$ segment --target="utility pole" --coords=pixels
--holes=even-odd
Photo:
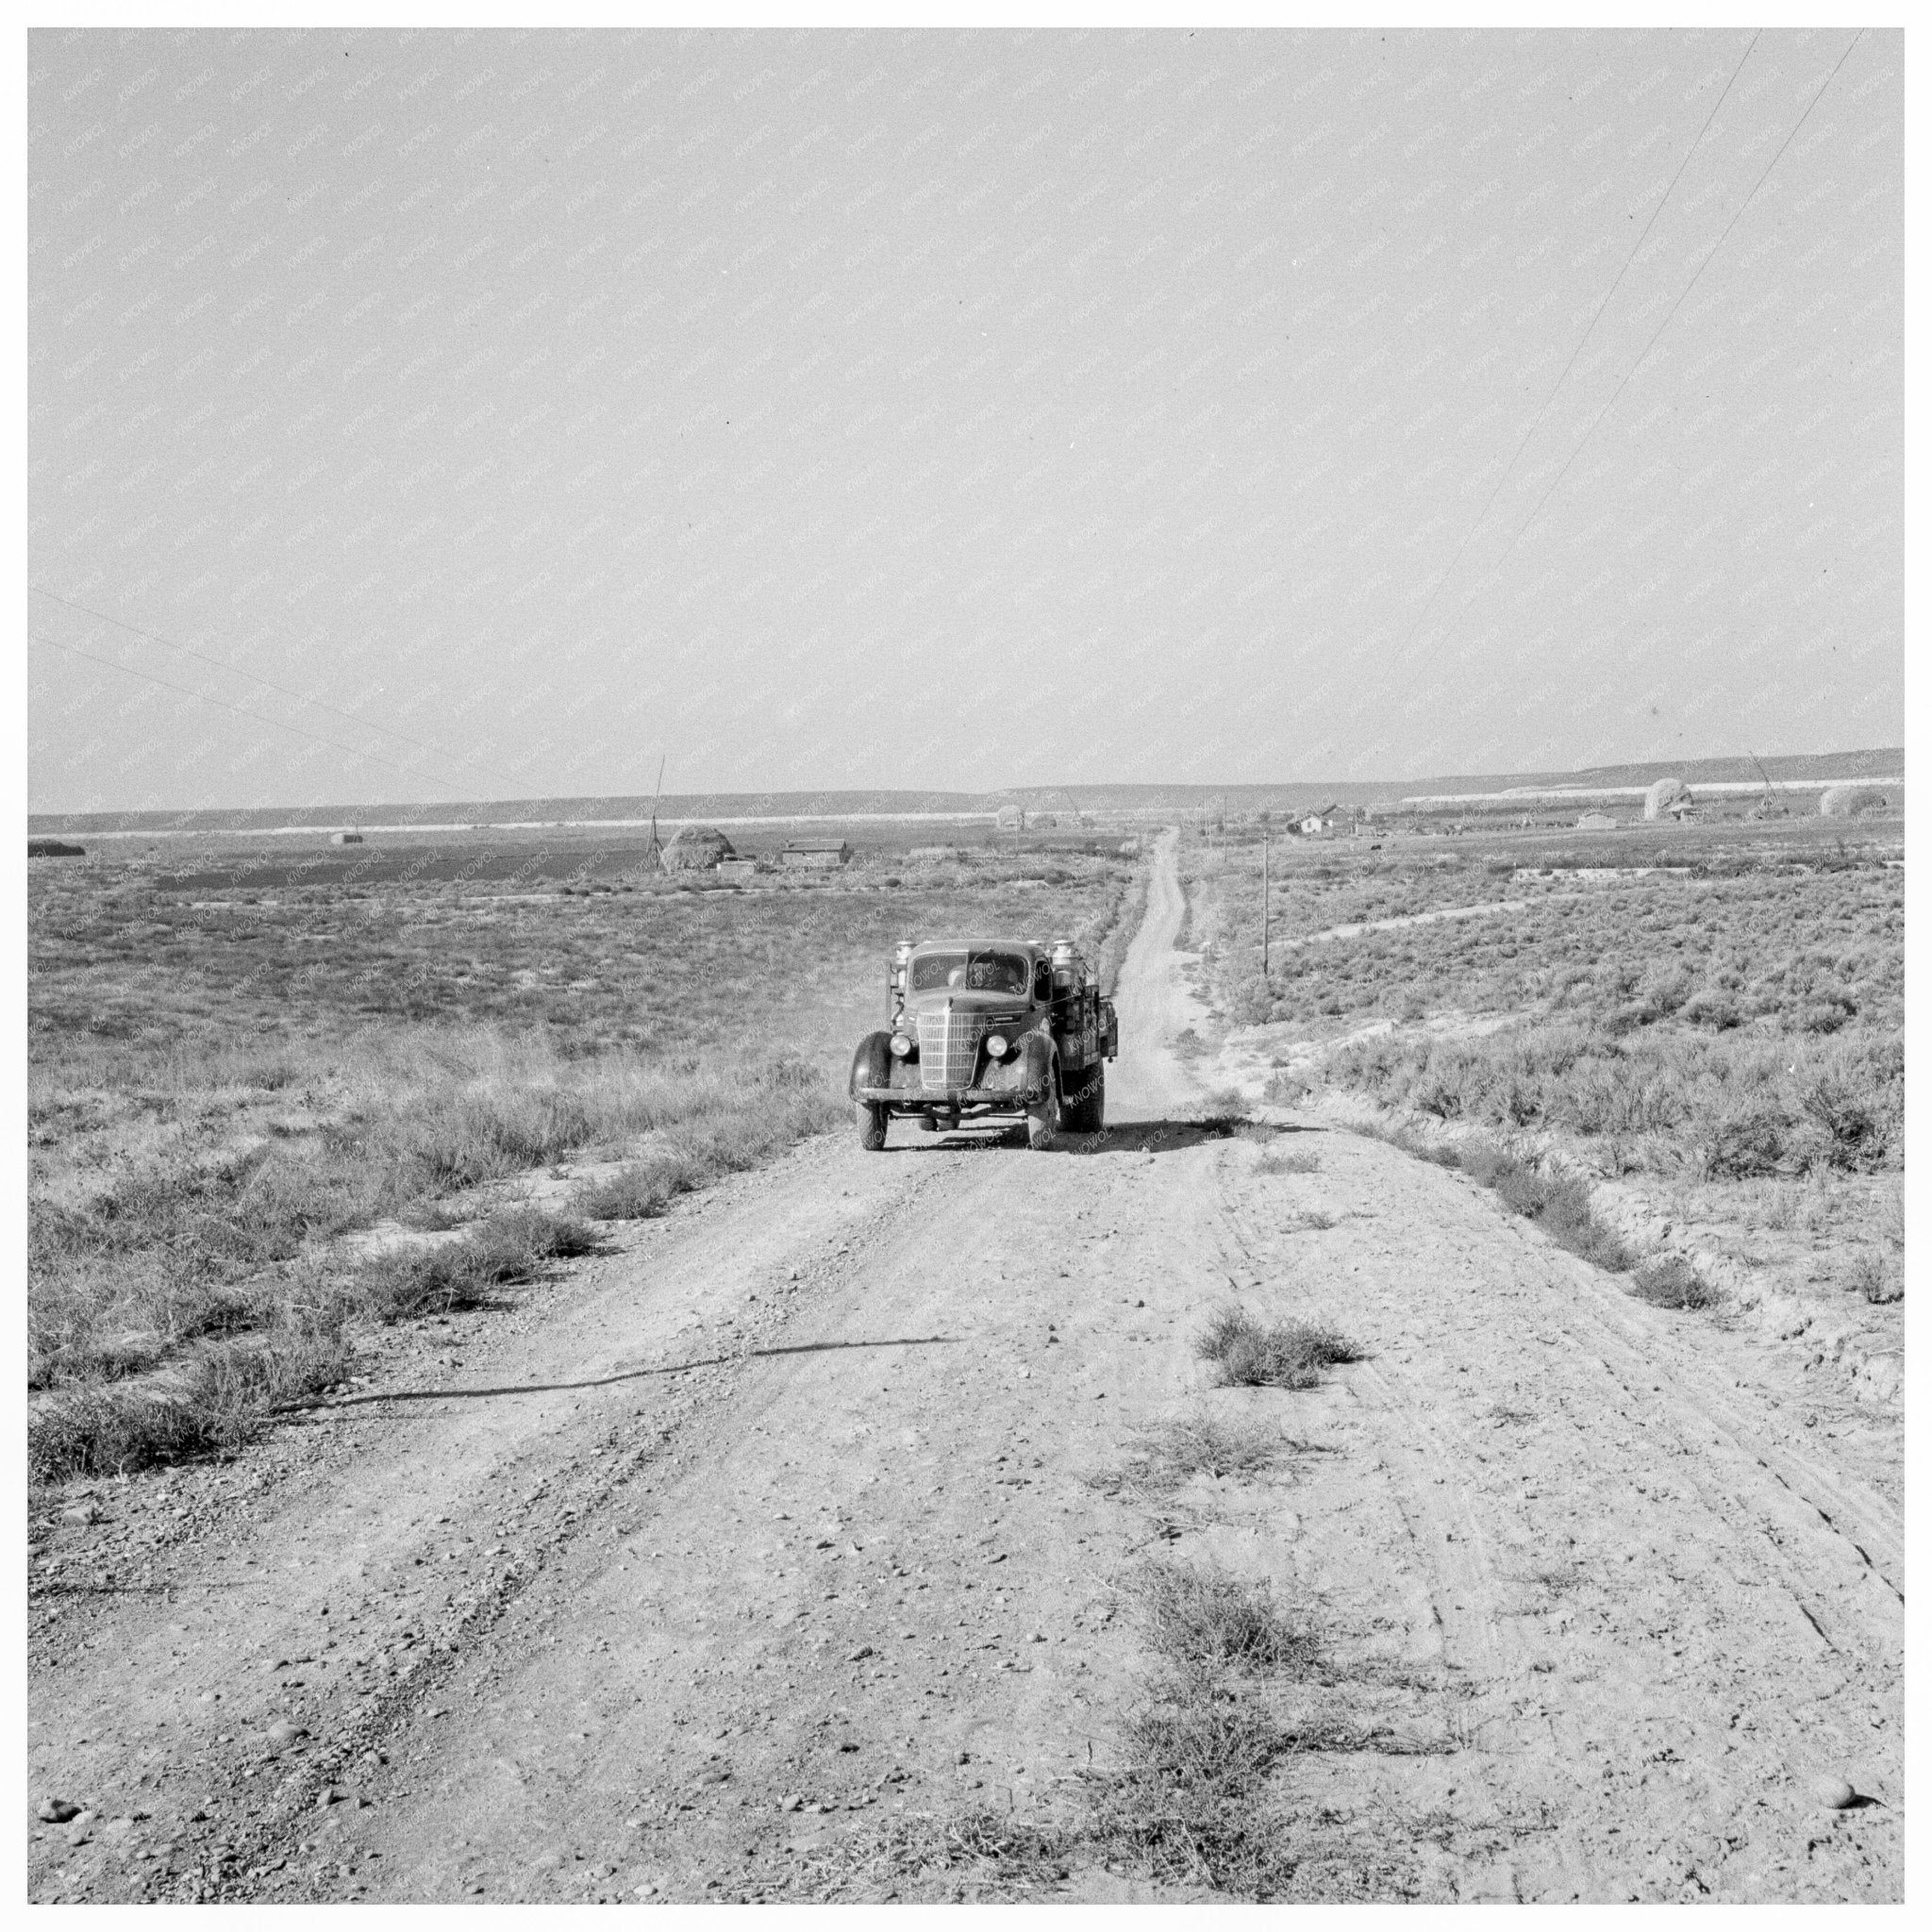
[[[1272,841],[1272,828],[1264,820],[1263,826],[1263,858],[1261,901],[1261,947],[1264,988],[1269,982],[1270,920],[1270,864]]]

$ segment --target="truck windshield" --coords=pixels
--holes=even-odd
[[[1001,951],[962,949],[929,953],[914,958],[911,968],[911,991],[922,991],[953,988],[1009,994],[1025,994],[1030,975],[1026,959],[1021,955]]]

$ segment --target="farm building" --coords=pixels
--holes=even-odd
[[[1847,784],[1828,787],[1820,797],[1820,812],[1827,816],[1850,816],[1864,812],[1885,810],[1889,804],[1888,794],[1873,787]]]
[[[735,850],[724,834],[715,827],[688,824],[680,830],[661,851],[661,863],[666,871],[708,870],[736,857]]]
[[[1667,816],[1680,820],[1694,812],[1694,799],[1690,788],[1681,779],[1668,777],[1658,779],[1648,788],[1644,795],[1643,817],[1647,820],[1657,820]]]
[[[85,857],[85,848],[57,840],[49,839],[30,839],[27,847],[28,858],[75,858]]]
[[[785,846],[780,855],[780,865],[791,869],[810,869],[836,870],[850,861],[853,850],[845,841],[793,841]]]
[[[748,883],[756,877],[759,867],[754,858],[741,857],[721,860],[715,868],[720,880],[740,883]]]
[[[1576,828],[1588,830],[1607,830],[1617,828],[1618,821],[1604,812],[1586,812],[1576,822]]]
[[[365,842],[363,834],[353,831],[339,831],[330,835],[330,843],[334,846],[357,845]]]

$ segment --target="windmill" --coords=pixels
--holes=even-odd
[[[1786,815],[1786,808],[1777,799],[1774,787],[1760,760],[1754,752],[1752,758],[1764,787],[1763,794],[1759,801],[1754,806],[1751,816],[1761,819]]]

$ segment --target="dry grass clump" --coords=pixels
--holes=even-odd
[[[169,1460],[237,1448],[256,1434],[274,1408],[335,1385],[347,1373],[354,1353],[338,1321],[310,1330],[198,1351],[160,1376],[135,1383],[83,1383],[56,1391],[33,1405],[29,1412],[27,1441],[29,1474],[38,1482],[122,1474]]]
[[[663,1213],[675,1199],[725,1175],[759,1165],[810,1131],[845,1124],[848,1110],[806,1070],[787,1068],[761,1091],[738,1092],[706,1118],[688,1122],[663,1136],[661,1143],[614,1174],[581,1186],[571,1197],[573,1210],[595,1220],[616,1221],[653,1218]]]
[[[1318,1659],[1312,1633],[1278,1609],[1266,1588],[1157,1563],[1126,1579],[1151,1646],[1174,1671],[1150,1683],[1145,1700],[1120,1727],[1122,1767],[1085,1778],[1089,1810],[1078,1820],[1040,1824],[977,1811],[948,1821],[898,1821],[882,1833],[870,1863],[876,1881],[923,1883],[941,1896],[1025,1897],[1064,1882],[1076,1863],[1097,1861],[1159,1881],[1200,1886],[1233,1898],[1266,1900],[1288,1896],[1303,1865],[1306,1827],[1267,1791],[1270,1774],[1295,1751],[1362,1748],[1370,1737],[1355,1726],[1332,1722],[1283,1723],[1264,1701],[1265,1678],[1306,1675]]]
[[[1266,1153],[1255,1162],[1253,1172],[1257,1174],[1274,1175],[1291,1174],[1312,1174],[1319,1171],[1319,1159],[1311,1153],[1289,1151]]]
[[[358,1069],[343,1133],[391,1179],[391,1192],[412,1195],[458,1190],[555,1164],[593,1145],[616,1145],[641,1135],[681,1128],[710,1135],[713,1147],[757,1138],[760,1154],[844,1120],[824,1070],[787,1054],[760,1060],[739,1051],[690,1064],[658,1064],[631,1052],[569,1061],[547,1048],[484,1033],[463,1041],[419,1041],[404,1065]]]
[[[808,1860],[806,1869],[814,1883],[807,1895],[818,1901],[881,1898],[891,1903],[922,1898],[956,1902],[1018,1901],[1055,1892],[1085,1848],[1082,1831],[1075,1824],[1034,1823],[1012,1814],[976,1807],[949,1815],[911,1814],[888,1818],[868,1837],[844,1841]]]
[[[341,1277],[308,1263],[209,1293],[193,1334],[169,1350],[150,1332],[118,1358],[97,1344],[89,1375],[69,1359],[52,1387],[29,1409],[29,1463],[36,1481],[110,1474],[236,1447],[251,1439],[277,1407],[334,1385],[348,1374],[355,1356],[349,1324],[358,1320],[393,1321],[485,1304],[493,1289],[534,1278],[546,1259],[591,1253],[596,1238],[579,1222],[525,1208],[499,1211],[454,1241],[391,1252]]]
[[[1151,1497],[1171,1491],[1200,1473],[1221,1479],[1259,1474],[1274,1466],[1299,1446],[1269,1425],[1236,1418],[1223,1419],[1203,1413],[1177,1419],[1140,1433],[1123,1470],[1105,1474],[1092,1480],[1104,1493]]]
[[[1126,1721],[1122,1739],[1142,1773],[1165,1780],[1195,1800],[1205,1797],[1237,1798],[1250,1793],[1289,1747],[1289,1733],[1255,1703],[1220,1685],[1205,1685],[1191,1676],[1156,1686],[1152,1702]]]
[[[337,1233],[367,1213],[370,1196],[339,1172],[328,1151],[313,1170],[300,1174],[273,1146],[260,1146],[209,1161],[174,1153],[135,1168],[92,1197],[75,1203],[28,1198],[28,1382],[33,1389],[138,1374],[203,1338],[270,1326],[278,1320],[278,1265],[294,1259],[306,1241]]]
[[[1324,1367],[1361,1359],[1359,1350],[1334,1331],[1297,1320],[1265,1324],[1237,1307],[1219,1311],[1194,1344],[1196,1355],[1217,1366],[1224,1386],[1266,1386],[1298,1390],[1315,1387]]]
[[[1100,1797],[1082,1837],[1107,1858],[1138,1867],[1158,1881],[1197,1884],[1233,1897],[1265,1901],[1288,1890],[1298,1866],[1296,1824],[1267,1801],[1264,1789],[1269,1774],[1297,1740],[1253,1697],[1210,1676],[1193,1674],[1152,1686],[1149,1701],[1121,1727],[1128,1764]]]
[[[691,1163],[681,1156],[667,1154],[630,1163],[614,1174],[580,1185],[569,1198],[573,1210],[592,1220],[609,1222],[654,1218],[664,1213],[675,1198],[697,1185]]]
[[[1639,1264],[1634,1271],[1628,1292],[1637,1298],[1658,1307],[1680,1310],[1705,1310],[1720,1306],[1724,1299],[1723,1292],[1706,1281],[1688,1258],[1678,1254],[1652,1257]]]
[[[1267,1582],[1250,1584],[1218,1571],[1156,1562],[1145,1564],[1124,1580],[1123,1590],[1137,1604],[1150,1645],[1173,1663],[1189,1670],[1285,1671],[1298,1675],[1312,1668],[1319,1657],[1314,1638],[1303,1622],[1281,1611]]]
[[[593,1253],[597,1239],[583,1222],[521,1207],[497,1212],[457,1240],[431,1247],[396,1250],[363,1265],[351,1279],[347,1290],[358,1310],[386,1322],[486,1305],[492,1290],[533,1279],[545,1260]]]
[[[1853,1257],[1846,1278],[1846,1285],[1871,1305],[1888,1305],[1904,1300],[1905,1289],[1902,1262],[1873,1249],[1862,1249]]]

